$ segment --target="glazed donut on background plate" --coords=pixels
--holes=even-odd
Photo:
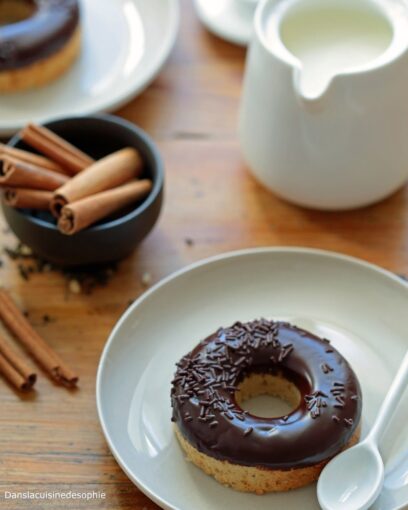
[[[78,0],[0,0],[0,93],[15,92],[42,86],[51,82],[63,74],[73,63],[80,51],[81,40],[80,15]]]
[[[204,340],[178,363],[172,386],[171,397],[176,435],[189,460],[221,483],[237,490],[261,494],[298,488],[315,481],[326,464],[332,457],[359,441],[362,406],[362,394],[357,378],[347,361],[328,341],[287,323],[262,319],[246,323],[238,322],[228,328],[222,328]],[[288,402],[293,410],[286,416],[270,418],[257,417],[242,409],[244,400],[263,394],[276,396]]]

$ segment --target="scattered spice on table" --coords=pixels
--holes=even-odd
[[[148,272],[144,272],[141,279],[141,283],[143,287],[148,287],[151,285],[152,281],[152,277],[150,273]]]
[[[111,263],[96,267],[64,268],[50,263],[42,258],[35,255],[30,248],[19,243],[15,248],[5,247],[4,252],[9,258],[17,263],[17,268],[21,278],[25,281],[29,281],[31,275],[41,273],[54,271],[62,275],[66,282],[66,287],[69,293],[74,294],[91,294],[95,288],[106,286],[117,271],[117,263]]]
[[[47,314],[44,314],[42,317],[42,322],[44,325],[47,324],[54,322],[56,322],[56,319]]]

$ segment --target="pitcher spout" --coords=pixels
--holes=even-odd
[[[293,69],[293,84],[294,92],[298,102],[305,110],[318,113],[323,110],[326,98],[329,92],[333,78],[333,77],[322,80],[320,80],[318,84],[314,83],[312,87],[310,83],[305,77],[305,72],[300,68]]]

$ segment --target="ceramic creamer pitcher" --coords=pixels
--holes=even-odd
[[[324,209],[347,209],[367,205],[388,196],[402,186],[408,179],[408,4],[401,0],[264,0],[256,10],[254,34],[248,56],[240,119],[240,138],[244,156],[257,178],[281,197],[303,206]]]

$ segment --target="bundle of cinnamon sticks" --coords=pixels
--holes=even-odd
[[[72,235],[90,226],[113,213],[142,200],[149,194],[152,188],[152,182],[148,179],[143,179],[143,162],[138,152],[132,148],[125,148],[96,161],[80,150],[45,127],[29,123],[21,132],[21,137],[24,142],[38,151],[41,155],[0,144],[0,185],[4,190],[4,197],[7,204],[13,207],[40,210],[50,210],[57,220],[58,228],[63,234]]]
[[[0,288],[0,318],[4,324],[25,349],[37,362],[56,382],[72,387],[76,385],[78,381],[77,375],[69,368],[65,364],[60,358],[38,334],[32,327],[5,289]],[[37,377],[36,373],[21,357],[4,337],[0,335],[0,374],[4,376],[17,390],[26,391],[32,389],[36,381]]]

